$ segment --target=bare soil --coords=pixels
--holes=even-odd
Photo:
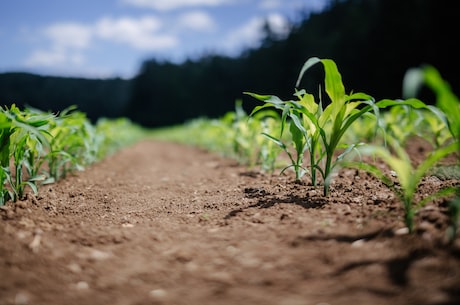
[[[115,305],[168,304],[200,305],[261,304],[293,305],[400,304],[460,304],[460,238],[452,244],[446,244],[445,233],[450,221],[445,200],[439,200],[429,204],[416,214],[416,234],[405,234],[401,204],[385,185],[365,173],[349,169],[342,169],[335,178],[330,196],[322,197],[322,188],[294,183],[292,175],[266,174],[249,170],[233,161],[202,150],[177,144],[153,141],[144,141],[122,150],[85,170],[52,185],[41,187],[39,196],[28,195],[27,200],[8,204],[0,209],[0,304],[70,305],[74,304]],[[421,183],[419,195],[423,196],[446,185],[458,185],[460,181],[430,176]],[[413,147],[413,156],[423,155],[426,149],[421,145]]]

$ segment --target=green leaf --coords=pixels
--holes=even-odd
[[[334,119],[340,111],[345,102],[345,89],[342,80],[342,78],[334,61],[329,59],[324,59],[320,61],[322,62],[325,70],[325,89],[327,93],[331,100],[334,105],[333,113]]]
[[[385,108],[393,106],[397,106],[408,105],[413,107],[417,109],[426,108],[428,108],[426,104],[419,100],[414,98],[409,98],[411,99],[403,100],[398,100],[384,99],[377,102],[376,105],[380,108]]]
[[[312,57],[306,61],[301,69],[296,83],[296,87],[298,88],[301,80],[302,79],[305,72],[314,65],[322,61],[320,59],[316,57]]]
[[[247,92],[243,92],[243,93],[251,96],[261,101],[275,105],[281,105],[285,103],[278,97],[273,95],[261,95],[253,93]]]
[[[276,144],[283,149],[286,149],[286,146],[285,145],[281,140],[266,133],[262,133],[262,135],[266,137],[272,141]]]
[[[414,174],[414,175],[413,179],[417,179],[419,181],[423,176],[427,174],[430,169],[438,162],[442,159],[450,154],[457,152],[457,145],[459,144],[454,142],[446,146],[436,149],[433,151],[431,153],[417,168]]]

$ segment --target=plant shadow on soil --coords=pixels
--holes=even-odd
[[[272,207],[278,204],[286,203],[287,204],[293,204],[297,205],[306,209],[319,209],[326,205],[327,201],[323,199],[317,199],[311,200],[307,197],[302,197],[298,195],[294,194],[289,194],[285,197],[281,198],[275,195],[268,193],[265,189],[261,188],[245,188],[244,191],[245,196],[252,199],[256,198],[259,200],[254,204],[250,205],[245,208],[236,209],[228,213],[223,219],[228,219],[235,216],[239,213],[243,212],[245,209],[256,208],[260,208],[267,209]],[[283,216],[281,214],[281,219]]]

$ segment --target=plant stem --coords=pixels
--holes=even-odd
[[[310,155],[310,163],[311,173],[312,185],[315,186],[316,186],[316,174],[315,159],[314,152],[311,152]]]
[[[412,233],[413,231],[414,222],[413,220],[415,212],[413,208],[412,207],[412,201],[408,198],[404,198],[405,219],[405,223],[409,231],[409,233]]]
[[[326,160],[324,175],[324,196],[326,196],[329,194],[330,180],[331,168],[333,156],[332,151],[327,153]]]

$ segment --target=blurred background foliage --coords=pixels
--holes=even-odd
[[[347,92],[365,92],[378,100],[384,98],[396,99],[402,97],[402,82],[405,72],[410,68],[428,64],[436,67],[452,87],[453,93],[460,94],[460,72],[455,44],[457,39],[457,12],[454,6],[456,1],[439,0],[332,0],[323,12],[310,14],[300,12],[302,20],[292,25],[288,36],[278,37],[267,24],[263,29],[264,38],[259,48],[245,50],[238,57],[229,57],[217,54],[205,54],[197,59],[176,63],[151,58],[143,62],[137,75],[132,79],[86,79],[42,76],[23,73],[0,73],[0,105],[27,105],[47,111],[58,111],[75,104],[93,120],[103,117],[126,117],[146,127],[157,127],[178,124],[197,117],[218,117],[235,108],[235,100],[242,99],[245,110],[251,110],[257,103],[248,97],[244,97],[242,92],[247,91],[272,94],[288,99],[294,92],[295,82],[302,64],[311,56],[334,59],[341,73]],[[319,69],[312,72],[302,81],[301,87],[310,92],[316,91],[323,72]],[[431,103],[432,97],[427,89],[419,96],[427,103]]]

